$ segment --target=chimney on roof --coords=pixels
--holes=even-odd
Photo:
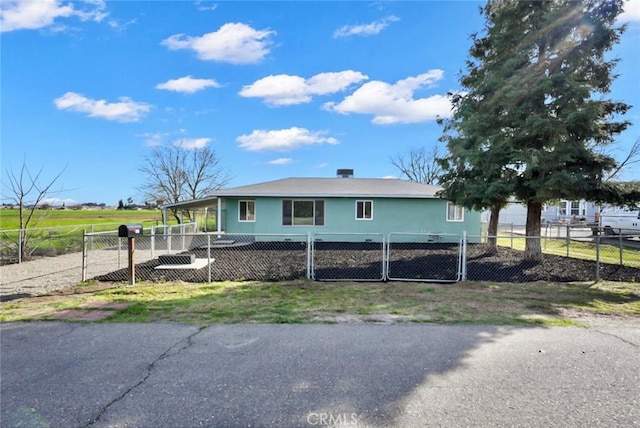
[[[354,174],[354,170],[352,169],[338,169],[337,172],[337,177],[340,178],[353,178]]]

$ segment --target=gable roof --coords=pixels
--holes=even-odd
[[[316,198],[409,198],[422,198],[426,199],[437,198],[436,193],[441,190],[440,186],[429,185],[398,179],[336,178],[286,178],[278,180],[251,185],[219,190],[204,198],[165,205],[163,208],[192,209],[211,205],[220,197],[265,197]]]

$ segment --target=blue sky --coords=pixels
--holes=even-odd
[[[400,176],[389,158],[422,146],[433,147],[442,131],[434,119],[451,115],[446,93],[458,90],[473,32],[481,32],[484,22],[478,11],[483,2],[466,1],[376,2],[366,1],[312,2],[84,1],[34,0],[3,0],[1,4],[1,163],[4,195],[7,169],[19,170],[24,160],[33,172],[43,168],[43,183],[64,169],[56,188],[65,190],[57,196],[70,204],[77,202],[103,202],[111,206],[130,197],[140,203],[138,188],[144,180],[139,170],[145,155],[156,145],[180,144],[186,147],[210,146],[233,177],[230,187],[289,177],[333,177],[337,168],[354,168],[357,178]],[[630,0],[623,20],[629,27],[612,54],[620,58],[611,98],[636,106],[625,116],[635,124],[619,137],[613,154],[621,157],[640,134],[640,0]],[[640,171],[628,171],[623,179],[640,179]]]

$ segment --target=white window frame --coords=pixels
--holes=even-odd
[[[585,205],[583,200],[560,200],[558,207],[558,214],[560,218],[567,217],[581,217],[585,216],[586,212]],[[573,207],[577,204],[576,208]]]
[[[447,202],[446,209],[446,221],[449,222],[463,222],[464,220],[464,207],[456,205],[451,202]],[[450,207],[454,207],[455,211],[454,212],[455,214],[453,218],[450,217]]]
[[[255,222],[256,215],[256,211],[255,200],[238,200],[238,222]],[[250,204],[253,205],[253,218],[249,219],[249,211],[250,213],[249,206]],[[246,204],[244,212],[243,214],[242,203]],[[241,218],[244,213],[245,219]]]
[[[355,205],[355,219],[359,221],[372,221],[373,219],[373,200],[356,200]],[[358,216],[358,208],[359,204],[362,204],[362,212],[363,216],[361,217]],[[370,214],[368,218],[366,215],[366,207],[368,203],[370,207],[369,213],[370,211]]]

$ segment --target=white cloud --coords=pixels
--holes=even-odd
[[[83,21],[88,21],[101,22],[108,14],[105,12],[106,8],[106,2],[103,0],[84,0],[81,2],[87,5],[87,9],[75,9],[75,16],[77,16]]]
[[[214,11],[217,9],[218,5],[217,3],[207,2],[198,0],[194,3],[198,11]]]
[[[372,123],[377,124],[414,123],[433,121],[440,117],[443,118],[450,117],[452,113],[452,106],[449,98],[445,95],[435,95],[425,98],[414,99],[414,92],[420,88],[431,87],[434,83],[443,78],[444,72],[436,69],[414,77],[409,77],[392,84],[380,81],[367,82],[354,92],[339,103],[329,102],[324,104],[323,109],[343,114],[355,113],[362,114],[369,114],[374,116]]]
[[[120,32],[125,31],[128,26],[138,24],[137,18],[136,20],[135,18],[128,21],[124,22],[119,21],[115,19],[110,19],[112,20],[107,21],[107,25],[113,29]]]
[[[307,79],[298,76],[282,74],[278,75],[271,75],[258,80],[250,85],[244,86],[239,94],[244,97],[250,97],[263,98],[265,103],[274,106],[279,106],[309,103],[314,95],[321,95],[338,92],[344,90],[353,84],[368,79],[367,75],[351,70],[321,73]]]
[[[150,111],[152,106],[146,103],[136,102],[127,97],[123,97],[119,98],[119,102],[110,103],[104,100],[96,100],[88,98],[81,94],[72,92],[68,92],[53,101],[56,107],[61,110],[68,110],[86,114],[91,117],[95,117],[122,122],[138,122],[144,115]]]
[[[318,144],[329,144],[333,145],[338,144],[338,140],[332,137],[326,137],[326,131],[311,131],[304,128],[293,127],[288,129],[274,130],[254,130],[251,134],[239,136],[236,140],[241,148],[250,151],[288,151],[296,149],[303,146]]]
[[[238,64],[245,64],[258,63],[270,52],[269,47],[271,43],[270,37],[276,32],[268,30],[256,30],[244,23],[226,23],[215,32],[207,33],[199,37],[187,36],[183,34],[172,35],[160,43],[172,50],[186,49],[195,51],[199,59]]]
[[[190,76],[183,77],[176,79],[169,80],[166,82],[156,85],[157,89],[167,90],[191,94],[209,87],[220,88],[221,86],[218,82],[212,79],[197,79]]]
[[[623,7],[624,11],[621,15],[619,15],[617,20],[621,23],[630,22],[640,22],[640,0],[626,0]]]
[[[87,0],[83,2],[69,3],[64,4],[58,0],[3,0],[0,4],[0,31],[5,32],[24,29],[39,29],[52,26],[57,18],[67,18],[76,17],[83,21],[91,21],[100,22],[107,16],[106,9],[106,3],[102,0]]]
[[[168,133],[161,133],[149,133],[139,134],[135,136],[143,137],[145,140],[144,145],[150,147],[156,147],[162,145],[164,141],[169,135]]]
[[[187,149],[197,149],[205,147],[208,143],[213,140],[210,138],[182,138],[184,139],[177,140],[172,144],[177,147],[181,147]]]
[[[379,20],[368,24],[352,25],[345,25],[334,32],[333,37],[338,38],[354,36],[369,36],[378,34],[387,27],[390,23],[399,21],[400,19],[395,16],[391,15]]]
[[[267,166],[268,165],[285,166],[290,164],[294,161],[293,160],[292,158],[279,158],[274,160],[266,162]]]

